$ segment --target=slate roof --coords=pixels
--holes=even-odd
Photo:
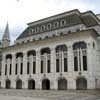
[[[98,23],[99,19],[97,18],[93,12],[89,11],[88,12],[82,13],[77,12],[80,14],[76,14],[74,13],[70,15],[66,15],[66,19],[67,23],[65,27],[68,27],[80,24],[83,24],[87,26],[85,27],[91,27],[97,25],[98,25]],[[33,26],[33,27],[31,26],[27,27],[17,39],[17,40],[20,39],[30,36],[38,34],[38,33],[34,34],[31,34],[31,29],[36,26],[37,25]],[[56,20],[52,20],[53,23],[55,21],[58,20],[60,19],[54,19]],[[29,24],[40,22],[38,21],[30,23]],[[46,19],[42,19],[42,21],[47,19],[49,18],[44,18]],[[60,16],[61,14],[57,15],[55,16]],[[47,21],[49,22],[46,22],[47,23],[51,22],[52,21]],[[46,23],[44,22],[44,25]],[[39,24],[43,24],[43,23],[41,23]],[[40,34],[40,31],[39,33]]]

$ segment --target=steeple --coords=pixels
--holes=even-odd
[[[4,47],[8,47],[10,44],[10,40],[9,31],[9,27],[8,23],[7,23],[4,33],[2,40],[2,46]]]

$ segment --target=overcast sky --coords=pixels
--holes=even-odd
[[[21,32],[27,27],[27,23],[31,22],[47,17],[57,14],[67,11],[75,9],[79,9],[82,12],[89,10],[91,10],[95,13],[97,14],[100,13],[100,0],[0,0],[0,38],[1,38],[4,31],[4,29],[6,25],[7,21],[8,21],[10,30],[10,36],[12,40],[12,41],[16,39],[16,37],[18,37]]]

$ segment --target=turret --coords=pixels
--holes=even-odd
[[[10,41],[9,30],[9,26],[7,22],[7,24],[3,35],[2,42],[2,47],[6,47],[10,46]]]

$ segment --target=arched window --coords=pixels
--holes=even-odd
[[[29,79],[28,82],[28,89],[35,89],[35,80],[31,79]]]
[[[74,71],[81,71],[83,69],[85,72],[87,69],[87,56],[86,52],[87,54],[86,50],[87,46],[85,42],[81,41],[82,42],[77,42],[73,44],[74,60]]]
[[[54,29],[59,28],[59,22],[57,21],[53,23],[53,27]]]
[[[16,82],[16,89],[22,89],[22,80],[20,79],[19,78]]]
[[[52,25],[50,24],[52,23],[48,23],[47,26],[47,30],[51,30]]]
[[[64,45],[58,45],[56,48],[56,72],[62,72],[62,68],[63,69],[62,67],[64,67],[64,72],[67,72],[68,68],[66,67],[68,67],[67,62],[67,49],[66,45],[62,44]],[[63,65],[64,65],[65,66],[63,66]]]
[[[87,89],[87,80],[83,77],[81,77],[77,79],[76,82],[76,89],[81,90]]]
[[[66,25],[66,20],[64,19],[60,21],[60,26],[62,27]]]
[[[6,55],[6,62],[7,62],[5,66],[5,76],[7,73],[7,71],[9,71],[9,75],[11,75],[12,71],[11,72],[12,68],[12,56],[13,55],[10,54]],[[8,64],[9,63],[11,64]],[[8,68],[9,68],[9,69],[8,70]]]
[[[28,56],[27,69],[27,74],[30,74],[30,70],[31,68],[29,67],[33,67],[32,70],[33,68],[32,73],[35,74],[36,72],[36,51],[34,50],[30,50],[29,52],[28,50],[27,56]],[[31,60],[33,64],[33,66],[30,66]]]
[[[41,28],[41,32],[45,31],[46,27],[45,29],[45,25],[42,25]]]
[[[50,64],[51,66],[50,61],[51,63],[50,58],[50,52],[51,54],[50,48],[46,47],[48,48],[45,48],[41,49],[41,73],[47,72],[48,73],[52,72],[51,71]]]
[[[42,89],[45,90],[50,90],[50,80],[49,79],[45,79],[43,80],[42,81]]]
[[[58,90],[66,90],[67,88],[67,80],[66,79],[62,79],[62,78],[58,80]]]
[[[6,84],[5,88],[7,89],[10,89],[11,83],[12,82],[8,79],[7,78],[6,82],[5,86]]]
[[[18,52],[16,55],[16,57],[17,61],[20,60],[20,69],[19,67],[20,71],[20,74],[23,74],[23,53],[22,52]],[[15,74],[19,73],[18,72],[18,66],[19,68],[18,64],[19,66],[18,62],[16,62],[15,70]]]

